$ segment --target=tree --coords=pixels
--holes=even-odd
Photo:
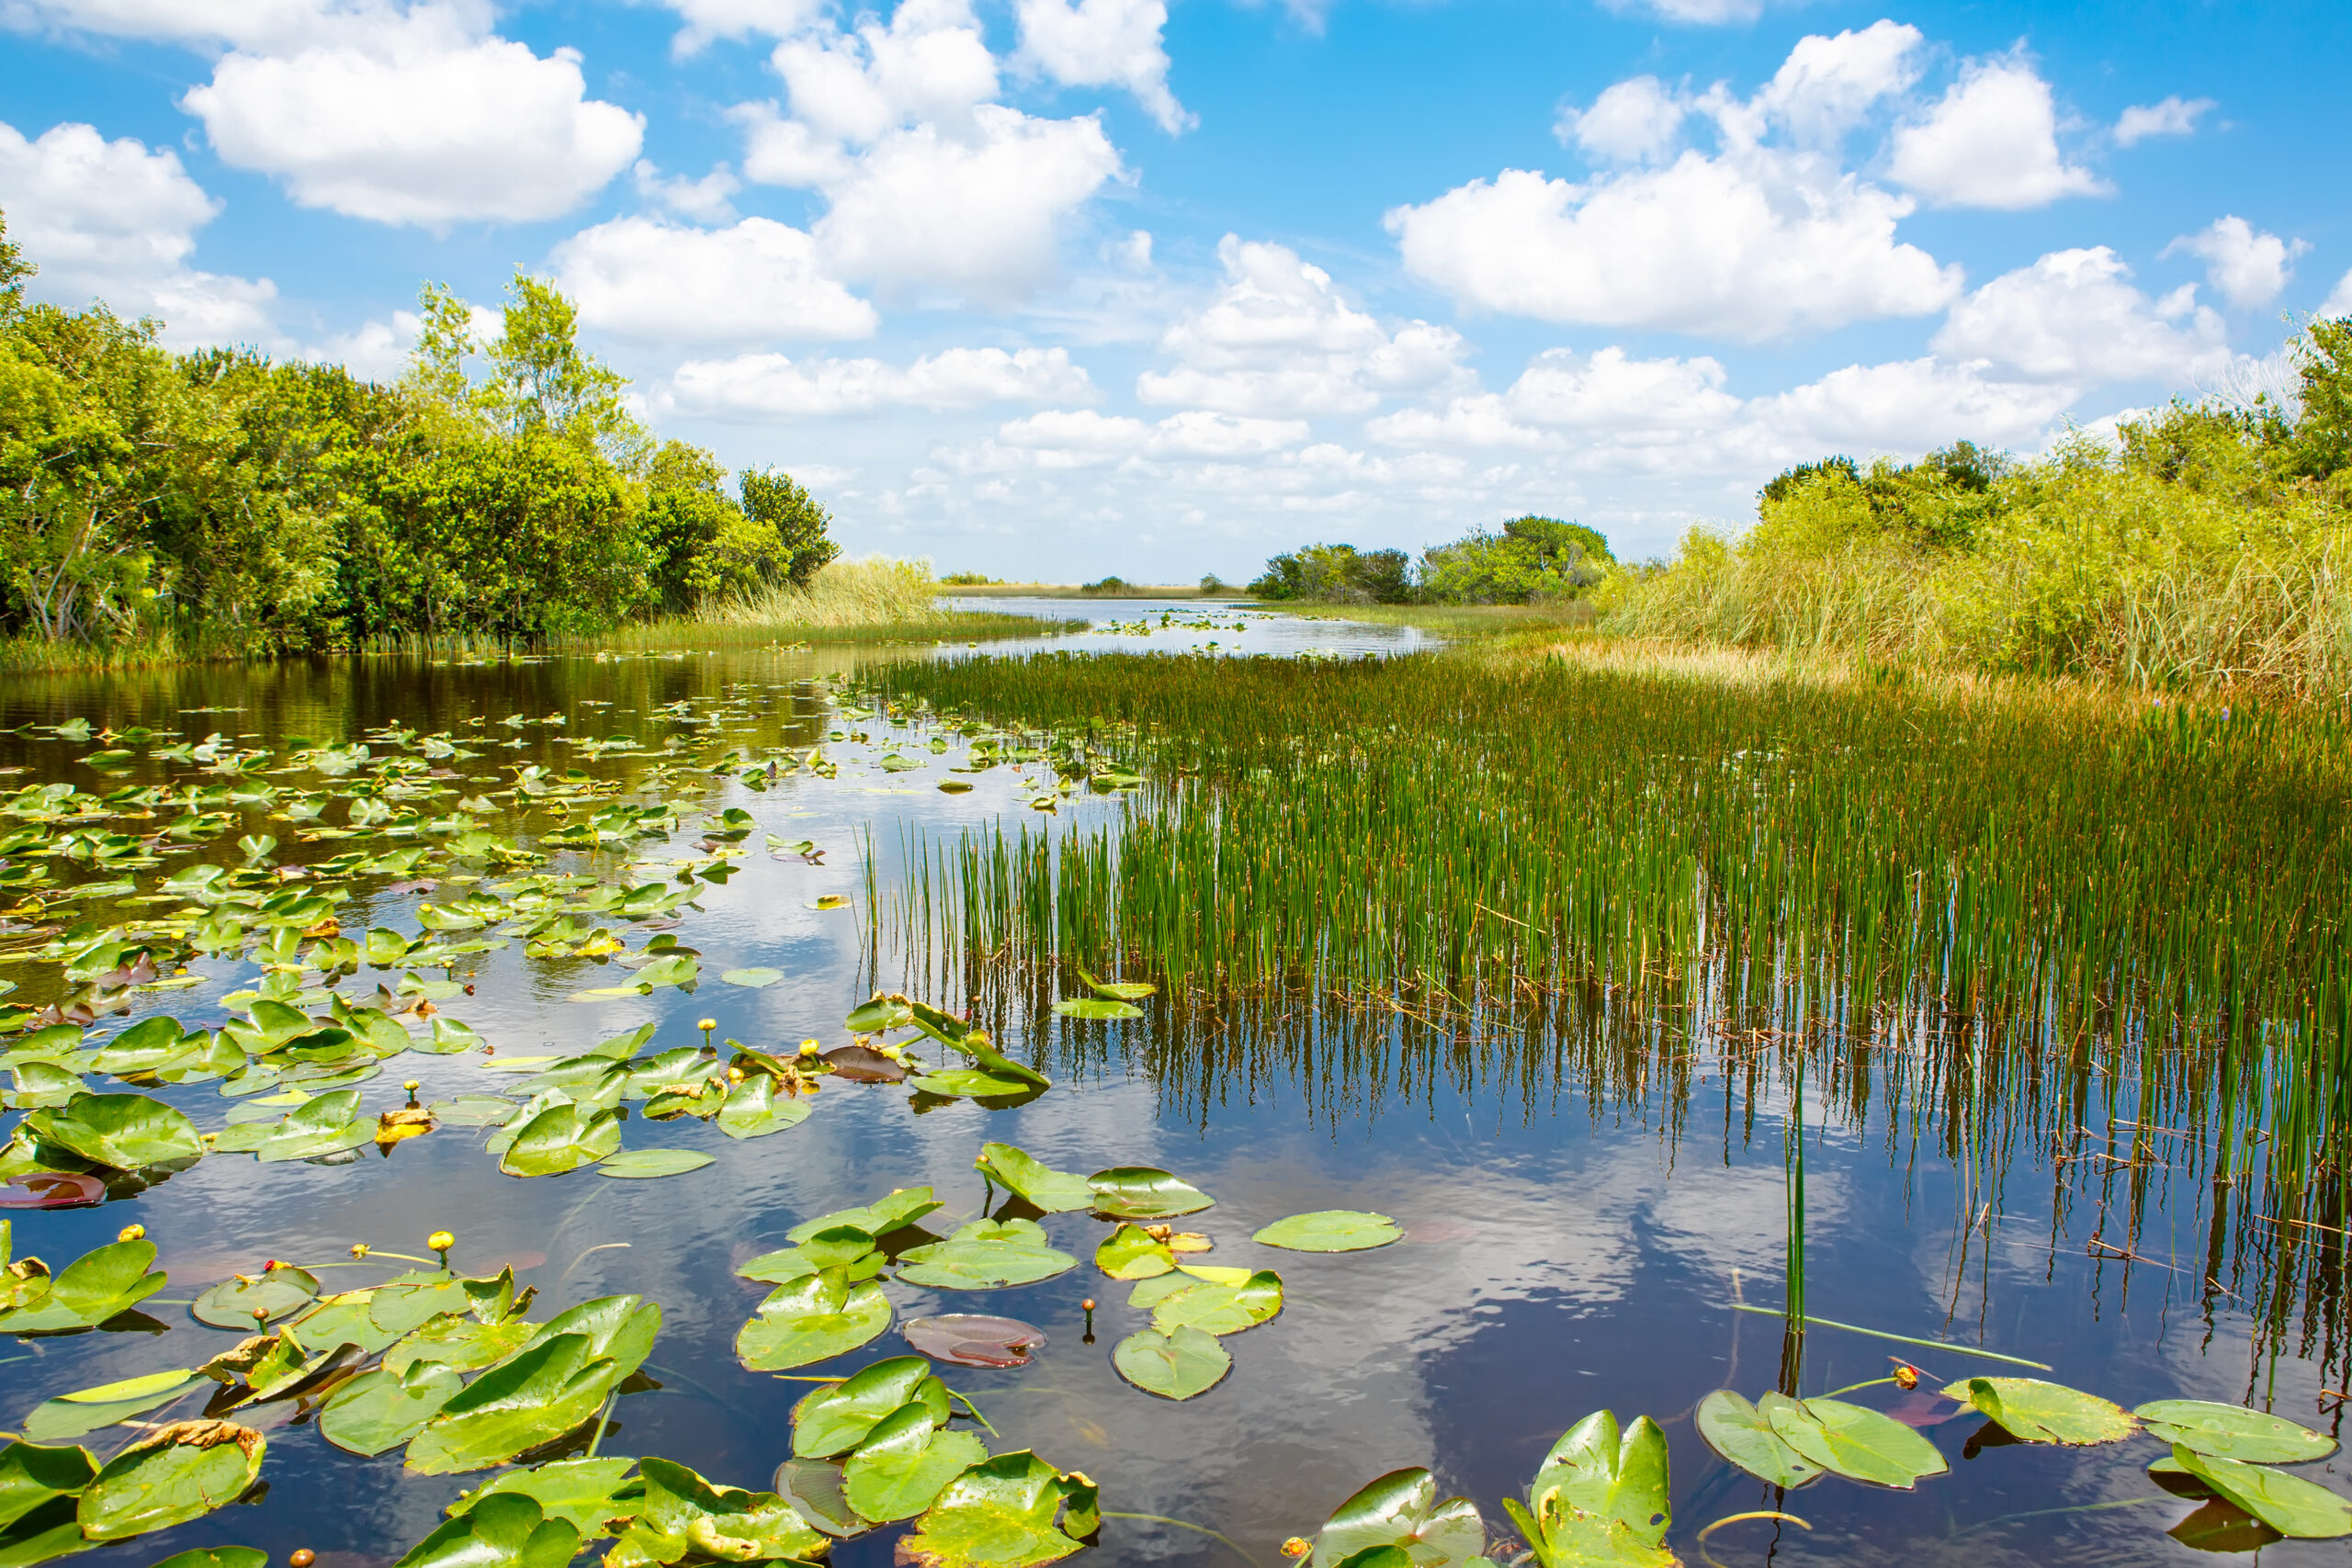
[[[1613,559],[1604,536],[1582,525],[1531,515],[1507,521],[1500,535],[1476,533],[1449,545],[1426,549],[1418,572],[1418,596],[1428,602],[1449,604],[1522,604],[1579,597],[1601,581]]]
[[[785,472],[762,468],[745,470],[739,479],[742,511],[755,524],[773,530],[783,560],[782,576],[795,587],[805,587],[818,570],[839,556],[839,547],[829,536],[831,514]]]
[[[1250,592],[1260,598],[1345,604],[1403,603],[1410,598],[1409,558],[1402,549],[1363,551],[1352,545],[1315,545],[1271,558],[1263,574],[1250,584]]]
[[[2352,318],[2313,321],[2304,335],[2301,366],[2301,408],[2289,442],[2294,471],[2314,480],[2328,481],[2352,468]]]
[[[37,266],[24,258],[19,246],[7,239],[5,216],[0,214],[0,325],[11,321],[22,313],[25,302],[25,285],[37,272]]]

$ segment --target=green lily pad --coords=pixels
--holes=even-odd
[[[1170,1272],[1147,1279],[1136,1284],[1128,1295],[1128,1306],[1148,1311],[1171,1296],[1190,1289],[1203,1281],[1222,1286],[1237,1286],[1248,1281],[1252,1271],[1246,1269],[1202,1265],[1182,1264]]]
[[[766,1073],[756,1073],[730,1089],[715,1120],[721,1132],[741,1140],[771,1134],[798,1124],[808,1118],[812,1108],[807,1101],[790,1094],[778,1095],[776,1080]]]
[[[1232,1368],[1231,1357],[1215,1337],[1197,1328],[1181,1325],[1171,1333],[1143,1329],[1121,1340],[1112,1352],[1114,1368],[1127,1382],[1146,1392],[1175,1401],[1188,1400],[1216,1386]]]
[[[80,1447],[50,1447],[14,1440],[0,1450],[0,1540],[24,1545],[17,1528],[22,1520],[55,1505],[60,1498],[69,1499],[64,1510],[67,1523],[78,1533],[78,1525],[73,1525],[71,1499],[78,1496],[98,1472],[90,1452]]]
[[[1375,1479],[1341,1503],[1317,1534],[1308,1568],[1334,1568],[1384,1548],[1398,1551],[1408,1562],[1427,1568],[1461,1568],[1484,1552],[1487,1529],[1476,1505],[1459,1496],[1440,1501],[1434,1478],[1427,1469],[1415,1467],[1391,1472]]]
[[[725,984],[750,988],[764,988],[784,979],[782,971],[767,967],[749,967],[724,971],[719,977]]]
[[[589,1339],[589,1359],[614,1360],[618,1377],[625,1377],[644,1363],[657,1337],[662,1320],[662,1307],[636,1294],[621,1294],[593,1299],[565,1310],[537,1327],[526,1349],[564,1335],[583,1335]]]
[[[1731,1390],[1718,1390],[1702,1398],[1698,1407],[1696,1420],[1700,1433],[1718,1454],[1737,1467],[1779,1488],[1794,1489],[1808,1484],[1824,1472],[1820,1467],[1805,1460],[1774,1432],[1768,1418],[1745,1397]]]
[[[375,1122],[357,1120],[362,1097],[359,1090],[347,1089],[317,1095],[287,1115],[279,1126],[254,1152],[262,1162],[278,1162],[335,1153],[372,1141],[378,1129]]]
[[[193,1316],[216,1327],[250,1331],[259,1325],[274,1322],[301,1310],[317,1298],[321,1284],[316,1276],[298,1267],[283,1266],[251,1276],[235,1276],[201,1292],[191,1307]]]
[[[0,1331],[14,1333],[51,1332],[94,1327],[132,1308],[169,1282],[166,1274],[145,1272],[158,1252],[153,1243],[142,1239],[112,1243],[93,1250],[46,1280],[28,1280],[19,1305],[0,1314]],[[0,1241],[5,1239],[6,1222],[0,1222]]]
[[[2238,1405],[2195,1400],[2162,1400],[2142,1404],[2132,1412],[2157,1439],[2200,1453],[2251,1463],[2298,1463],[2323,1458],[2335,1450],[2335,1440],[2293,1422]]]
[[[1941,1391],[1945,1397],[1972,1405],[2020,1441],[2075,1446],[2088,1446],[2123,1439],[2139,1430],[2139,1423],[2129,1412],[2107,1400],[2041,1380],[2001,1377],[1978,1377],[1953,1382]]]
[[[645,1484],[627,1477],[635,1461],[619,1458],[557,1461],[529,1469],[502,1473],[460,1497],[448,1510],[453,1516],[475,1506],[486,1496],[507,1494],[527,1496],[538,1505],[545,1518],[560,1518],[572,1526],[584,1542],[613,1534],[612,1520],[633,1516],[641,1506]]]
[[[872,1527],[850,1506],[842,1492],[842,1465],[834,1462],[806,1459],[787,1459],[779,1466],[775,1478],[775,1489],[822,1534],[843,1540],[863,1533]]]
[[[881,1524],[911,1517],[929,1507],[950,1480],[988,1458],[984,1445],[972,1434],[941,1430],[929,1406],[917,1400],[902,1406],[879,1423],[843,1463],[843,1495],[859,1515]]]
[[[491,1323],[455,1314],[437,1317],[405,1336],[383,1353],[383,1368],[399,1376],[413,1366],[435,1363],[462,1372],[484,1369],[522,1348],[538,1326],[520,1319]]]
[[[1095,1201],[1092,1189],[1085,1178],[1050,1168],[1013,1145],[985,1142],[975,1163],[983,1175],[1046,1213],[1071,1212],[1090,1209]]]
[[[1158,1220],[1192,1213],[1211,1207],[1214,1201],[1195,1188],[1166,1171],[1151,1168],[1114,1168],[1094,1173],[1088,1180],[1095,1195],[1094,1212],[1108,1218]]]
[[[873,1363],[838,1383],[823,1385],[798,1401],[791,1414],[794,1456],[808,1459],[829,1459],[859,1446],[884,1419],[909,1403],[919,1400],[930,1405],[942,1424],[947,1417],[947,1397],[944,1386],[931,1373],[929,1362],[920,1356],[888,1358]]]
[[[2284,1536],[2306,1539],[2332,1539],[2352,1534],[2352,1503],[2325,1487],[2299,1476],[2215,1455],[2203,1454],[2176,1443],[2172,1458],[2186,1472],[2202,1481],[2217,1494]]]
[[[1100,996],[1130,1001],[1142,999],[1157,994],[1159,987],[1152,983],[1125,981],[1103,981],[1080,968],[1078,973],[1082,982]]]
[[[1035,1568],[1077,1552],[1082,1545],[1057,1523],[1083,1537],[1099,1528],[1099,1506],[1094,1486],[1080,1476],[1064,1474],[1026,1450],[996,1457],[968,1470],[950,1483],[898,1549],[899,1561],[909,1568]]]
[[[623,1150],[606,1157],[596,1166],[598,1173],[604,1177],[620,1179],[653,1179],[676,1175],[696,1170],[714,1163],[710,1155],[681,1148]]]
[[[175,1369],[85,1389],[49,1399],[34,1408],[22,1424],[23,1439],[36,1445],[61,1443],[166,1405],[194,1391],[213,1386],[209,1379],[191,1371]]]
[[[603,1560],[608,1568],[643,1568],[688,1561],[750,1562],[808,1558],[823,1552],[825,1540],[790,1505],[774,1493],[752,1494],[737,1488],[716,1486],[688,1468],[654,1456],[639,1461],[646,1494],[640,1510]]]
[[[394,1568],[564,1568],[580,1551],[581,1534],[564,1518],[546,1517],[537,1500],[518,1493],[496,1493],[484,1496],[465,1512],[439,1526],[401,1557]]]
[[[580,1107],[567,1103],[549,1106],[518,1129],[500,1161],[500,1170],[514,1176],[532,1177],[560,1174],[591,1164],[615,1153],[619,1148],[620,1130],[617,1111],[609,1110],[584,1114]]]
[[[155,1430],[112,1458],[82,1493],[75,1511],[84,1535],[94,1542],[122,1540],[187,1522],[236,1500],[257,1478],[267,1442],[260,1433],[226,1421],[177,1422]]]
[[[1164,1334],[1171,1334],[1180,1326],[1189,1325],[1221,1337],[1244,1331],[1271,1320],[1283,1310],[1283,1297],[1281,1277],[1271,1270],[1260,1270],[1238,1285],[1201,1282],[1169,1296],[1153,1307],[1152,1327]]]
[[[192,1122],[182,1112],[162,1101],[138,1094],[95,1094],[77,1097],[63,1106],[34,1110],[26,1116],[24,1126],[39,1142],[59,1147],[94,1164],[124,1170],[201,1157],[205,1145]]]
[[[1175,1255],[1167,1244],[1154,1239],[1140,1225],[1123,1222],[1097,1247],[1094,1264],[1109,1278],[1126,1280],[1146,1280],[1171,1273],[1176,1269]]]
[[[1145,1016],[1142,1010],[1126,1001],[1100,998],[1060,999],[1053,1004],[1053,1010],[1057,1015],[1088,1021],[1111,1021],[1140,1018]]]
[[[1799,1402],[1772,1391],[1756,1402],[1776,1436],[1807,1461],[1852,1480],[1908,1490],[1920,1479],[1945,1472],[1949,1465],[1932,1443],[1915,1429],[1876,1411],[1833,1399],[1815,1398]]]
[[[910,1076],[905,1081],[914,1089],[936,1095],[983,1100],[1031,1095],[1037,1091],[1037,1085],[1029,1079],[977,1068],[945,1068]]]
[[[1056,1276],[1076,1266],[1078,1258],[1049,1247],[1044,1229],[1032,1221],[1015,1220],[1001,1223],[982,1219],[960,1226],[947,1240],[910,1248],[900,1257],[899,1280],[936,1289],[985,1290],[1035,1282]]]
[[[832,1212],[800,1224],[786,1233],[787,1241],[803,1244],[820,1232],[847,1225],[877,1238],[917,1222],[943,1206],[929,1185],[900,1190],[866,1206]]]
[[[878,1277],[888,1260],[866,1232],[845,1225],[820,1232],[799,1246],[778,1249],[749,1260],[735,1270],[742,1278],[774,1283],[796,1280],[830,1267],[842,1268],[851,1284]]]
[[[240,1545],[205,1548],[193,1548],[173,1555],[153,1564],[151,1568],[266,1568],[269,1554],[258,1549]]]
[[[455,1394],[408,1446],[404,1459],[410,1469],[435,1475],[488,1468],[571,1432],[594,1416],[622,1375],[610,1359],[591,1359],[591,1340],[585,1334],[562,1334],[519,1352]]]
[[[434,1362],[416,1362],[405,1375],[381,1368],[364,1372],[339,1387],[321,1410],[318,1420],[320,1434],[333,1444],[350,1452],[372,1457],[413,1439],[460,1390],[463,1382],[457,1370]]]
[[[1256,1232],[1252,1239],[1260,1244],[1304,1252],[1334,1253],[1365,1250],[1385,1247],[1401,1239],[1404,1233],[1385,1215],[1368,1212],[1332,1210],[1295,1214],[1274,1222]]]
[[[892,1320],[892,1309],[880,1286],[870,1280],[853,1283],[845,1267],[836,1264],[785,1281],[770,1293],[739,1332],[734,1345],[740,1359],[750,1370],[774,1371],[806,1366],[854,1349],[884,1333]]]

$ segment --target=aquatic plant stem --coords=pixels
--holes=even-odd
[[[1100,1518],[1157,1523],[1183,1529],[1212,1537],[1227,1546],[1245,1562],[1257,1568],[1256,1560],[1227,1536],[1210,1528],[1169,1517],[1139,1513],[1104,1511],[1100,1514]]]
[[[1714,1568],[1724,1568],[1708,1551],[1705,1543],[1709,1536],[1724,1526],[1741,1522],[1768,1519],[1792,1523],[1809,1531],[1813,1529],[1809,1522],[1799,1517],[1776,1510],[1765,1509],[1736,1514],[1713,1521],[1699,1531],[1693,1542],[1702,1560]]]
[[[1894,1342],[1915,1345],[1948,1352],[1978,1357],[2047,1371],[2054,1370],[2051,1365],[2025,1359],[1942,1341],[1895,1334],[1808,1315],[1804,1320],[1806,1325],[1851,1332]],[[1738,1303],[1722,1303],[1729,1310],[1777,1316],[1786,1316],[1782,1310]]]
[[[596,1427],[584,1457],[592,1459],[596,1457],[605,1432],[610,1411],[617,1396],[617,1391],[609,1394],[600,1409]]]

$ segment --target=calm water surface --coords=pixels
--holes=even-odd
[[[1707,1520],[1774,1504],[1769,1490],[1715,1460],[1690,1425],[1693,1403],[1721,1385],[1757,1394],[1781,1375],[1781,1324],[1734,1304],[1781,1303],[1786,1095],[1727,1039],[1662,1043],[1654,1072],[1498,1040],[1452,1051],[1384,1022],[1298,1010],[1227,1055],[1172,1052],[1160,1022],[1074,1023],[1020,1002],[1012,987],[1001,1041],[1055,1077],[1052,1091],[1013,1111],[957,1102],[914,1113],[904,1089],[830,1084],[799,1127],[740,1143],[696,1121],[627,1123],[628,1147],[691,1146],[717,1163],[673,1179],[505,1179],[477,1132],[452,1127],[346,1164],[270,1164],[222,1155],[100,1209],[17,1214],[17,1249],[60,1264],[137,1222],[161,1245],[173,1303],[268,1257],[325,1262],[358,1240],[407,1251],[447,1226],[469,1273],[510,1263],[549,1311],[592,1295],[640,1292],[664,1309],[650,1392],[621,1399],[605,1452],[666,1455],[722,1482],[762,1488],[788,1450],[787,1409],[810,1386],[743,1371],[729,1342],[766,1290],[730,1272],[808,1217],[928,1182],[948,1205],[931,1224],[979,1213],[978,1145],[1009,1140],[1063,1170],[1156,1164],[1212,1193],[1210,1261],[1279,1269],[1288,1305],[1276,1321],[1226,1341],[1238,1365],[1223,1385],[1182,1405],[1147,1397],[1116,1377],[1110,1347],[1146,1321],[1091,1264],[1038,1285],[983,1294],[889,1288],[901,1319],[939,1311],[1001,1312],[1042,1326],[1050,1343],[1028,1369],[955,1373],[1003,1437],[1102,1483],[1109,1521],[1093,1561],[1267,1565],[1361,1483],[1395,1466],[1428,1464],[1496,1526],[1555,1436],[1594,1408],[1657,1416],[1672,1442],[1679,1552]],[[348,741],[384,723],[470,737],[462,788],[494,790],[531,761],[635,782],[664,751],[827,750],[839,776],[791,773],[765,791],[702,775],[673,782],[667,797],[753,813],[751,852],[675,926],[707,976],[693,995],[573,1000],[628,976],[597,961],[528,959],[519,940],[459,969],[473,989],[446,1006],[508,1055],[573,1052],[650,1021],[659,1047],[696,1042],[695,1020],[765,1049],[844,1043],[844,1010],[910,970],[867,891],[865,845],[888,889],[900,833],[1029,815],[1027,783],[1008,766],[972,774],[969,794],[935,787],[963,755],[896,733],[916,771],[883,772],[886,720],[844,718],[823,682],[927,649],[824,650],[461,666],[386,660],[14,682],[0,691],[0,723],[148,725],[160,734]],[[2257,1356],[2248,1304],[2203,1282],[2213,1191],[2155,1168],[2056,1168],[2021,1141],[1994,1176],[1936,1127],[1847,1096],[1808,1108],[1811,1312],[1955,1347],[1928,1349],[1816,1328],[1804,1349],[1806,1393],[1884,1376],[1893,1351],[1939,1379],[2020,1370],[1962,1354],[1963,1345],[2049,1363],[2059,1380],[2129,1404],[2165,1396],[2246,1399],[2332,1431],[2320,1338]],[[2196,1506],[2160,1495],[2143,1470],[2164,1450],[2147,1439],[2082,1451],[2001,1446],[1962,1457],[1974,1417],[1927,1426],[1953,1471],[1905,1495],[1826,1480],[1781,1505],[1813,1526],[1736,1525],[1707,1542],[1720,1562],[2165,1562],[2190,1551],[2165,1533]],[[378,1568],[429,1530],[463,1484],[334,1450],[305,1422],[271,1432],[265,1500],[85,1558],[135,1568],[200,1543],[317,1550],[322,1568]],[[0,1343],[3,1424],[51,1393],[200,1361],[233,1341],[175,1306],[150,1306],[169,1329]],[[1355,654],[1416,646],[1408,630],[1220,615],[1218,629],[1159,628],[1203,607],[1123,603],[1087,610],[1152,632],[1098,630],[1054,646]],[[1270,1251],[1248,1237],[1274,1217],[1320,1208],[1376,1209],[1405,1227],[1404,1245],[1333,1258]],[[421,1077],[427,1099],[511,1086],[472,1056],[406,1055],[364,1089],[368,1112],[400,1102],[399,1077]],[[232,1017],[217,998],[257,977],[253,964],[196,964],[212,983],[141,1004],[205,1028]],[[98,789],[78,745],[24,734],[0,739],[0,762]],[[358,883],[342,924],[414,931],[417,896],[387,892]],[[260,812],[195,856],[233,865],[237,831],[276,831],[282,860],[320,860],[359,840],[305,845]],[[232,1102],[198,1085],[159,1091],[213,1131]],[[692,853],[693,829],[639,846],[638,883]],[[1058,1247],[1090,1258],[1102,1223],[1066,1214],[1045,1221]],[[888,1562],[898,1529],[836,1546],[842,1565]],[[2090,1244],[2117,1238],[2133,1184],[2141,1214],[2130,1267]],[[2343,1560],[2340,1542],[2267,1546],[2279,1563]],[[719,971],[758,964],[787,976],[762,991],[722,985]],[[643,751],[582,761],[581,739],[627,733]],[[1117,808],[1081,791],[1055,813],[1079,826]],[[823,863],[763,852],[763,834],[818,844]],[[825,1371],[905,1351],[895,1331]],[[741,716],[687,726],[659,711],[678,705]],[[501,832],[552,827],[543,813],[492,819]],[[131,782],[193,773],[142,760]],[[346,992],[391,976],[362,967]]]

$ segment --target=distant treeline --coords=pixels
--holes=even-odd
[[[2314,321],[2288,345],[2292,385],[2251,398],[2181,400],[2120,425],[2112,440],[2081,433],[2040,459],[2021,459],[1962,442],[1909,465],[1836,457],[1790,468],[1762,489],[1756,525],[1736,536],[1693,529],[1669,564],[1615,571],[1598,594],[1603,626],[1624,634],[1849,653],[1882,660],[1963,668],[2086,674],[2151,687],[2253,685],[2339,698],[2352,694],[2352,320]]]
[[[1506,522],[1498,534],[1475,532],[1460,540],[1425,549],[1418,564],[1399,549],[1363,550],[1351,545],[1315,545],[1271,558],[1264,572],[1250,585],[1250,592],[1262,599],[1350,604],[1521,604],[1564,601],[1585,596],[1603,581],[1615,559],[1600,533],[1577,524],[1531,515]]]
[[[100,303],[76,312],[25,300],[28,265],[0,227],[0,636],[109,644],[167,638],[188,649],[264,652],[378,646],[435,637],[529,640],[671,613],[806,580],[836,553],[826,512],[786,475],[754,470],[730,477],[710,453],[679,441],[657,442],[627,409],[625,378],[578,349],[573,305],[552,288],[517,273],[496,341],[476,342],[467,304],[441,287],[423,290],[423,333],[408,372],[392,386],[360,381],[340,367],[273,361],[243,350],[169,351],[157,343],[161,322],[121,321]]]

